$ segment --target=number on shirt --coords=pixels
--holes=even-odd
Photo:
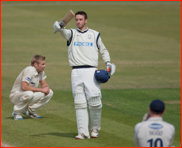
[[[149,141],[146,141],[150,143],[150,147],[157,147],[157,143],[159,143],[159,147],[163,147],[163,141],[159,138],[156,139],[156,141],[155,139],[153,143],[153,139],[147,140]]]

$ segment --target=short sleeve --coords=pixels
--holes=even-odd
[[[40,73],[39,77],[39,81],[41,81],[45,79],[46,79],[47,76],[46,75],[44,71]]]
[[[24,81],[28,83],[29,84],[33,75],[33,73],[31,69],[32,68],[27,68],[23,71],[22,76],[22,81]]]

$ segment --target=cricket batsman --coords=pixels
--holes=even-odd
[[[95,72],[98,66],[98,51],[99,51],[107,67],[110,68],[110,74],[112,75],[115,71],[115,66],[113,69],[113,64],[110,63],[111,59],[108,51],[101,40],[100,33],[87,27],[87,14],[83,11],[78,11],[75,15],[75,20],[77,28],[68,30],[64,28],[61,28],[61,24],[57,21],[54,23],[53,27],[55,30],[55,32],[59,32],[63,38],[67,40],[69,65],[72,67],[71,77],[72,91],[74,100],[76,115],[78,134],[74,139],[90,139],[89,129],[91,132],[91,138],[97,138],[99,134],[98,132],[101,128],[101,120],[102,104],[101,97],[102,99],[100,84],[94,77]],[[88,113],[88,108],[89,110],[89,116]]]

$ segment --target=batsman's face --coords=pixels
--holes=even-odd
[[[41,61],[38,63],[34,63],[34,66],[38,73],[43,72],[45,67],[46,67],[44,59],[43,61]]]
[[[86,29],[87,18],[86,20],[84,16],[85,15],[76,15],[75,17],[76,25],[79,29],[83,31],[84,30]]]

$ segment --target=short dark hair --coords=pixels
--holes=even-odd
[[[159,112],[153,111],[151,109],[152,114],[158,115],[162,115],[163,112]]]
[[[35,63],[39,64],[41,60],[42,61],[45,60],[45,57],[37,54],[33,56],[31,60],[31,65],[34,66],[34,62]]]
[[[82,11],[77,11],[75,15],[75,16],[78,15],[84,15],[85,19],[87,19],[88,18],[86,12]]]

